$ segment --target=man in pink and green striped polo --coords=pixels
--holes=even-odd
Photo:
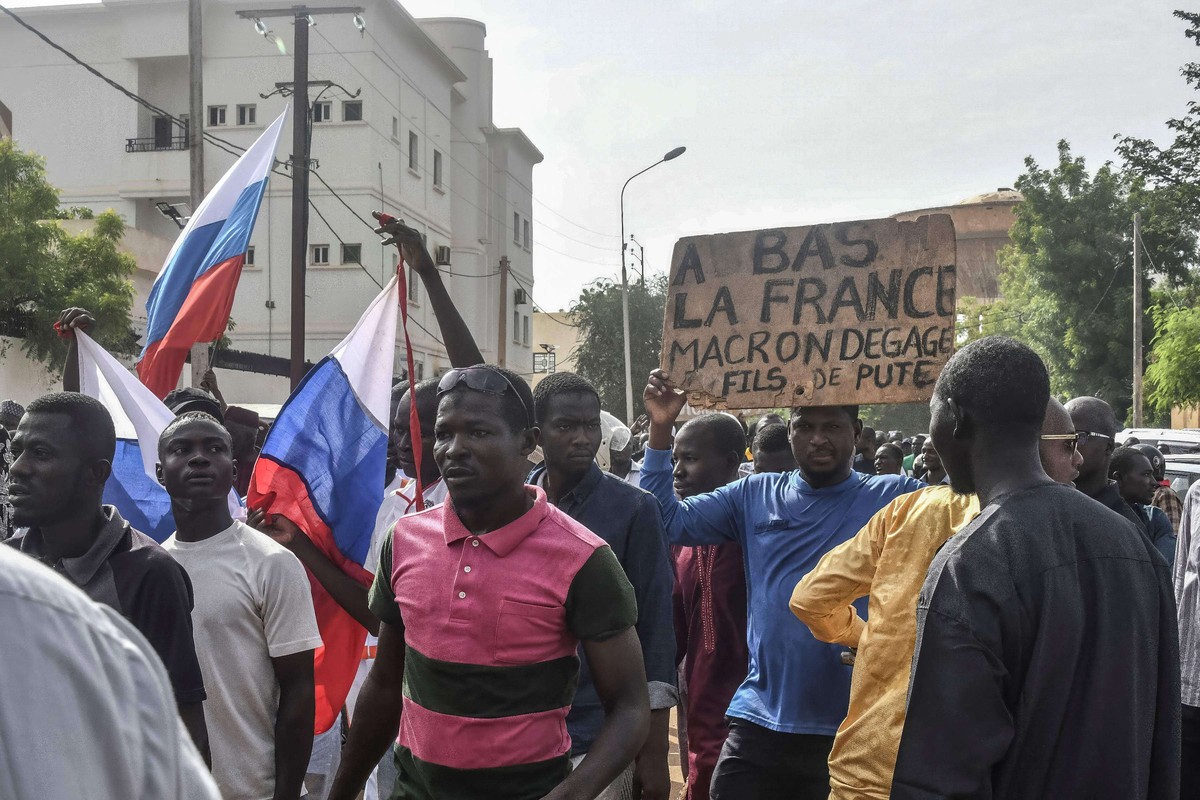
[[[516,800],[594,798],[633,760],[648,732],[649,711],[633,591],[609,545],[549,503],[542,489],[524,485],[528,456],[537,444],[532,395],[524,380],[508,370],[482,365],[448,372],[440,382],[434,453],[450,497],[443,505],[401,519],[382,551],[369,605],[381,621],[378,656],[359,696],[348,744],[329,800],[351,800],[397,733],[398,796],[418,800]],[[590,663],[595,686],[609,713],[585,760],[572,772],[566,720],[578,680],[580,643]]]

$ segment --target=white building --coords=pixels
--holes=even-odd
[[[384,250],[368,225],[371,209],[385,209],[425,233],[431,253],[440,252],[445,281],[486,358],[527,374],[532,372],[531,306],[524,296],[532,292],[532,168],[543,156],[519,129],[495,128],[492,119],[492,68],[482,23],[461,19],[415,20],[394,0],[361,0],[366,29],[361,35],[348,15],[315,16],[310,32],[310,79],[334,81],[333,89],[312,88],[315,107],[311,151],[319,176],[342,200],[314,179],[308,234],[306,357],[316,362],[345,335],[394,268],[395,248]],[[139,261],[134,314],[143,315],[146,293],[178,228],[157,209],[157,203],[179,204],[187,214],[189,163],[185,132],[104,83],[7,18],[0,19],[0,99],[11,112],[11,134],[19,146],[45,156],[50,181],[61,190],[62,205],[117,210],[130,226]],[[98,70],[173,116],[186,118],[189,106],[186,0],[112,0],[96,5],[27,8],[18,12],[30,24]],[[235,11],[244,8],[291,8],[289,3],[203,1],[204,129],[244,149],[290,102],[271,90],[293,78],[292,17],[264,18],[288,52],[286,56]],[[287,358],[289,354],[291,180],[275,174],[259,215],[232,313],[234,349]],[[410,325],[418,378],[449,367],[431,311],[419,288],[412,290]],[[283,381],[245,373],[221,374],[227,397],[277,403]],[[210,142],[205,145],[205,183],[210,188],[236,158]],[[276,156],[287,161],[291,151],[290,124]],[[502,297],[501,258],[511,265]],[[402,346],[397,348],[397,374],[402,373]]]

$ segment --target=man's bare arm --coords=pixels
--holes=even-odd
[[[307,650],[270,659],[280,691],[278,711],[274,727],[275,745],[275,788],[273,800],[296,800],[300,797],[307,768],[311,755],[314,727],[315,704],[314,669],[314,650]]]
[[[58,329],[67,335],[68,349],[63,375],[63,390],[69,392],[80,392],[80,383],[78,361],[78,347],[74,332],[79,329],[86,333],[91,331],[95,323],[93,315],[85,309],[74,307],[62,310],[57,321]]]
[[[546,796],[545,800],[590,800],[611,784],[634,759],[646,740],[649,731],[650,711],[641,647],[634,628],[602,642],[584,642],[583,646],[591,671],[595,687],[605,710],[604,723],[594,743],[582,762],[563,783]]]
[[[371,212],[381,225],[375,232],[389,236],[382,244],[395,244],[400,247],[405,262],[411,265],[421,279],[441,332],[450,362],[453,367],[464,367],[482,363],[484,359],[468,327],[449,295],[440,273],[429,254],[420,233],[398,220],[380,212]]]
[[[266,522],[265,513],[258,508],[248,513],[247,522],[249,526],[266,534],[293,553],[321,584],[334,600],[361,625],[373,635],[378,635],[379,621],[370,611],[368,604],[368,588],[349,576],[336,565],[290,520],[281,515],[272,515],[270,524]]]
[[[329,795],[329,800],[355,800],[370,774],[397,736],[402,711],[405,643],[403,629],[387,623],[381,623],[377,657],[364,683],[354,710],[348,739],[337,774]]]

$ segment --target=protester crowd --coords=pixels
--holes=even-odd
[[[484,361],[419,240],[398,225],[392,231],[425,284],[454,368],[437,378],[394,387],[386,474],[365,568],[376,576],[369,589],[348,576],[287,517],[255,509],[239,520],[227,502],[231,488],[243,496],[267,425],[223,399],[215,378],[166,398],[175,416],[158,441],[158,478],[171,497],[176,533],[159,545],[104,501],[115,449],[114,423],[101,402],[72,390],[0,406],[0,601],[5,680],[0,686],[0,797],[9,798],[372,798],[669,798],[669,713],[677,712],[686,798],[1198,798],[1200,790],[1200,488],[1181,499],[1163,482],[1163,456],[1151,446],[1116,447],[1117,417],[1100,398],[1052,399],[1046,367],[1028,347],[998,336],[978,340],[953,355],[934,387],[930,431],[880,434],[863,426],[856,406],[800,407],[745,420],[719,411],[679,420],[687,398],[661,370],[648,376],[644,416],[627,429],[603,413],[597,389],[579,374],[552,373],[532,390],[521,376]],[[314,737],[314,661],[322,656],[312,589],[318,586],[369,632],[357,677],[339,721]],[[92,314],[69,308],[59,322],[64,331],[89,329]]]

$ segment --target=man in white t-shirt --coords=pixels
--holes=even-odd
[[[225,800],[296,800],[300,795],[312,745],[314,721],[313,651],[321,644],[307,576],[298,559],[273,540],[231,517],[226,499],[236,477],[229,433],[213,417],[200,413],[186,413],[169,424],[160,438],[158,476],[170,495],[177,531],[163,545],[190,575],[196,596],[193,617],[197,653],[208,693],[205,704],[215,779]]]

